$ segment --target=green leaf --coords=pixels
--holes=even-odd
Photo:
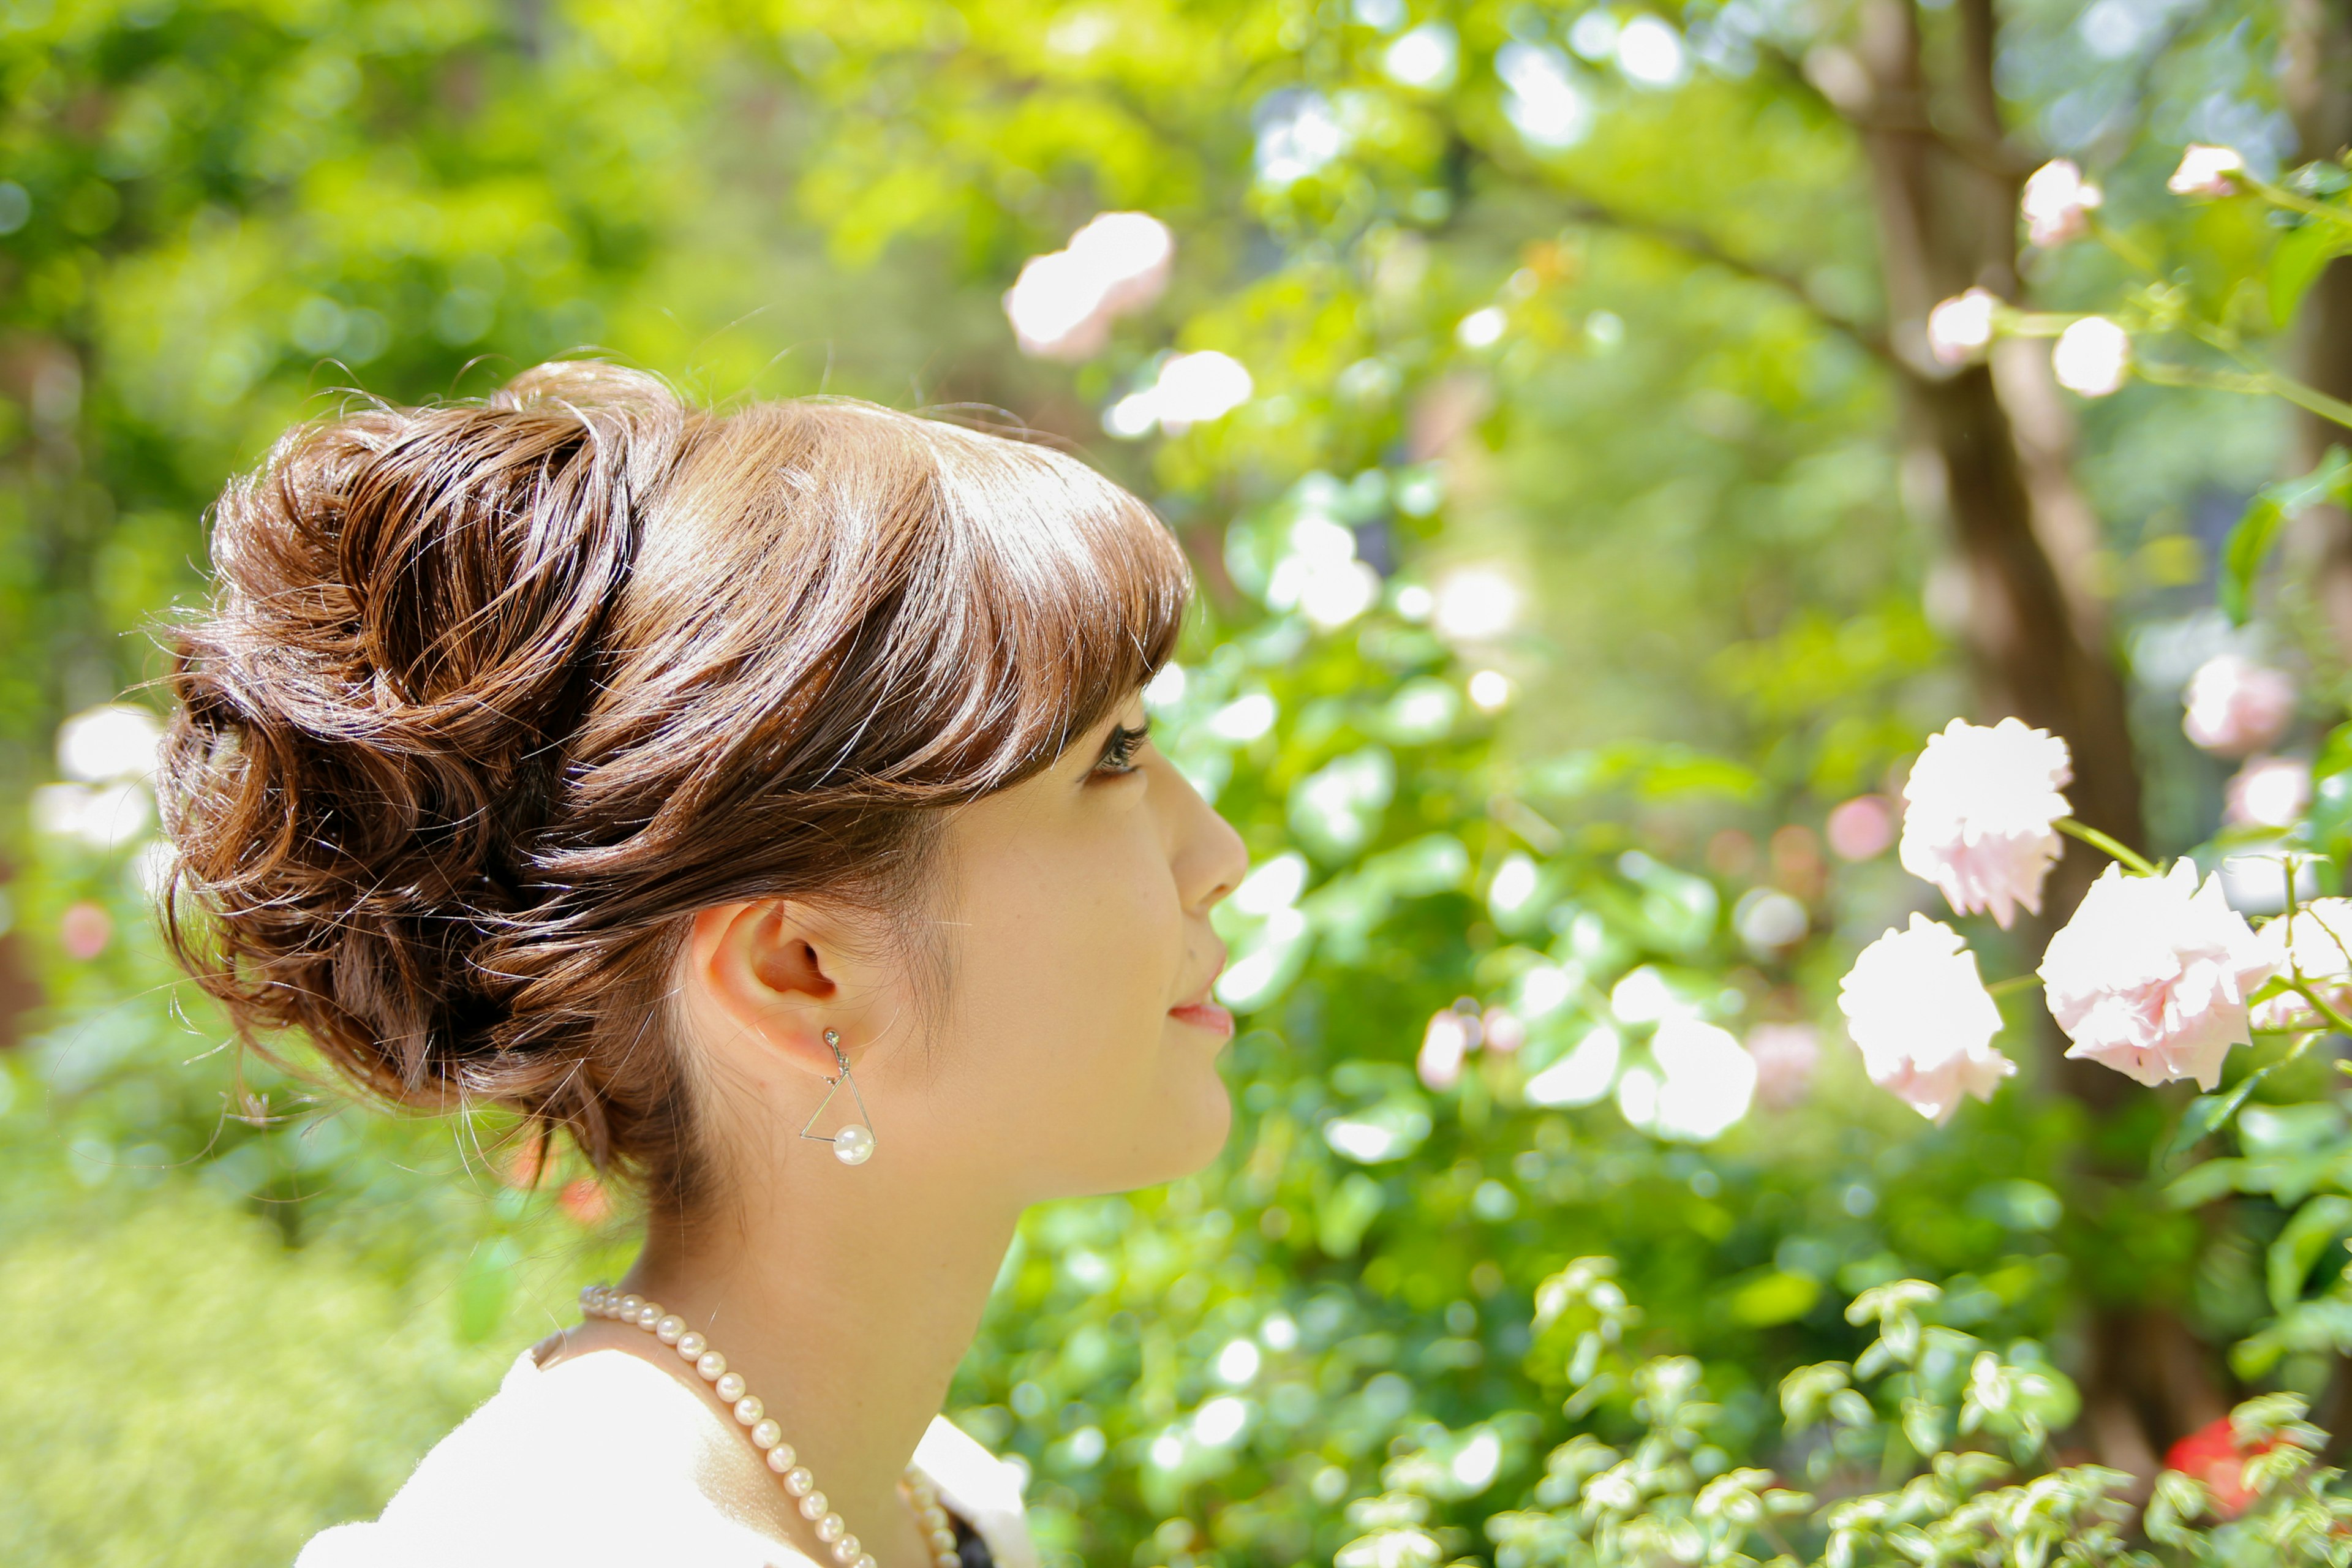
[[[1354,1256],[1367,1229],[1383,1208],[1386,1197],[1379,1183],[1360,1171],[1351,1173],[1325,1199],[1317,1216],[1317,1235],[1319,1247],[1329,1257],[1343,1258]]]
[[[1820,1282],[1808,1275],[1775,1269],[1751,1279],[1732,1292],[1727,1307],[1737,1321],[1755,1327],[1767,1327],[1796,1320],[1810,1311],[1821,1295]]]
[[[2273,321],[2282,330],[2290,324],[2301,300],[2330,260],[2346,252],[2348,236],[2343,227],[2334,223],[2308,222],[2284,235],[2273,252],[2269,273],[2269,300]]]
[[[2217,592],[2221,605],[2235,624],[2243,625],[2252,615],[2255,585],[2265,560],[2287,521],[2317,501],[2342,496],[2352,464],[2342,448],[2331,447],[2317,467],[2303,477],[2267,487],[2256,495],[2227,538]]]
[[[2352,1198],[2332,1194],[2314,1198],[2295,1213],[2269,1250],[2267,1259],[2267,1286],[2273,1308],[2284,1313],[2302,1298],[2305,1283],[2324,1249],[2352,1228]]]
[[[2275,1062],[2247,1075],[2242,1080],[2224,1092],[2199,1097],[2189,1104],[2171,1135],[2158,1152],[2156,1163],[2160,1170],[2187,1153],[2205,1138],[2227,1124],[2237,1113],[2254,1089],[2274,1069]]]

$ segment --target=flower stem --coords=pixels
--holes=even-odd
[[[2025,990],[2042,984],[2042,977],[2037,973],[2029,973],[1985,984],[1986,992],[1996,998]]]
[[[2105,852],[2137,875],[2155,877],[2162,874],[2158,868],[2145,858],[2105,833],[2069,817],[2056,819],[2052,825],[2056,829]]]
[[[2352,1021],[2325,998],[2317,989],[2304,980],[2298,971],[2290,981],[2290,987],[2299,994],[2326,1018],[2336,1031],[2352,1036]]]

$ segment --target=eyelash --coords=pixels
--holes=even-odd
[[[1149,738],[1149,724],[1133,728],[1122,726],[1113,729],[1095,770],[1099,776],[1124,776],[1135,771],[1135,753]]]

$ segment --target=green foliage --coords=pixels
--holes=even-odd
[[[2271,1040],[2209,1100],[2140,1098],[2096,1125],[2028,1047],[2026,1083],[1937,1129],[1871,1089],[1834,1035],[1718,1136],[1658,1039],[1666,1017],[1742,1033],[1824,1020],[1844,958],[1923,896],[1884,856],[1825,856],[1824,812],[1887,781],[1961,692],[1928,568],[1937,500],[1902,459],[1859,149],[1796,64],[1843,25],[1696,4],[1679,14],[1689,79],[1658,91],[1572,42],[1581,11],[1475,2],[1378,24],[1382,6],[719,4],[140,4],[0,11],[0,792],[46,781],[58,720],[155,673],[142,627],[200,588],[201,512],[226,474],[346,385],[400,399],[481,392],[514,365],[593,343],[719,397],[819,391],[1012,408],[1148,493],[1194,552],[1204,608],[1153,710],[1161,744],[1244,833],[1259,868],[1219,920],[1234,947],[1235,1136],[1215,1168],[1161,1191],[1060,1205],[1030,1216],[952,1400],[960,1420],[1030,1467],[1036,1527],[1054,1563],[1208,1564],[1810,1561],[2115,1560],[2131,1526],[2115,1475],[2052,1459],[2093,1313],[2122,1302],[2179,1311],[2258,1385],[2316,1393],[2352,1333],[2352,1288],[2336,1275],[2347,1124],[2323,1047]],[[498,1121],[393,1122],[228,1051],[147,933],[142,847],[9,824],[8,910],[46,999],[0,1064],[0,1215],[22,1317],[57,1312],[128,1357],[137,1408],[33,1337],[0,1375],[0,1511],[27,1562],[278,1561],[316,1524],[372,1512],[416,1455],[629,1244],[569,1165],[520,1186]],[[2157,405],[2139,388],[2089,412],[2084,469],[2108,530],[2094,549],[2126,626],[2180,623],[2205,590],[2184,497],[2256,483],[2282,426],[2199,395]],[[1104,207],[1158,213],[1181,237],[1171,295],[1075,371],[1015,360],[996,300],[1021,264]],[[2120,94],[2152,117],[2262,101],[2265,16],[2223,5],[2188,17],[2147,82],[2084,56],[2074,6],[2012,8],[2021,125],[2081,90]],[[2231,1525],[2185,1477],[2162,1481],[2146,1535],[2181,1561],[2330,1560],[2334,1479],[2277,1396],[2243,1415],[2262,1507]],[[2232,205],[2156,208],[2116,176],[2110,216],[2180,262],[2185,298],[2231,310],[2254,349],[2313,258]],[[1103,445],[1097,416],[1176,348],[1223,348],[1249,365],[1258,395],[1230,416],[1134,447]],[[1549,60],[1591,115],[1574,149],[1528,137],[1511,76]],[[2352,741],[2328,743],[2303,847],[2339,855],[2352,826]],[[1311,109],[1345,132],[1328,158],[1285,180],[1258,166],[1265,136]],[[2074,255],[2035,260],[2051,296],[2105,303],[2122,274]],[[1412,84],[1388,65],[1409,22],[1451,39],[1452,75]],[[1415,1069],[1437,1015],[1481,1038],[1454,1074]],[[1370,563],[1378,585],[1346,616],[1302,585]],[[1464,583],[1517,590],[1519,619],[1464,626]],[[2247,533],[2225,584],[2252,585],[2263,542]]]
[[[2232,530],[2226,543],[2219,595],[2222,609],[2242,626],[2252,616],[2258,578],[2287,523],[2315,504],[2341,504],[2352,478],[2352,465],[2341,447],[2331,447],[2322,463],[2306,476],[2263,489],[2254,499]]]
[[[2326,1436],[2305,1421],[2302,1400],[2272,1394],[2242,1404],[2229,1423],[2244,1496],[2223,1500],[2179,1470],[2163,1475],[2142,1521],[2133,1476],[2097,1465],[2057,1463],[2050,1437],[2079,1414],[2074,1388],[2031,1340],[1998,1347],[1935,1321],[1944,1293],[1923,1280],[1900,1280],[1863,1292],[1845,1315],[1876,1332],[1857,1359],[1795,1369],[1780,1385],[1786,1440],[1812,1491],[1795,1489],[1772,1469],[1742,1463],[1740,1437],[1705,1394],[1702,1363],[1687,1355],[1633,1356],[1618,1331],[1639,1317],[1614,1282],[1611,1258],[1582,1258],[1543,1286],[1538,1322],[1579,1321],[1569,1415],[1576,1433],[1551,1449],[1526,1506],[1490,1514],[1482,1526],[1498,1568],[1624,1568],[1664,1562],[1737,1568],[1937,1563],[2341,1563],[2352,1496],[2342,1471],[2316,1462]],[[1437,1502],[1458,1494],[1475,1436],[1443,1458],[1419,1448],[1385,1468],[1383,1494],[1349,1505],[1349,1521],[1364,1532],[1337,1552],[1339,1568],[1436,1564],[1459,1549],[1458,1530],[1433,1522]]]
[[[309,1533],[341,1520],[373,1513],[425,1448],[476,1405],[520,1348],[512,1342],[460,1348],[447,1335],[443,1265],[404,1282],[331,1244],[290,1254],[268,1225],[172,1184],[154,1185],[131,1201],[34,1189],[18,1174],[6,1184],[9,1220],[0,1303],[26,1329],[1,1349],[0,1526],[14,1563],[163,1563],[230,1568],[289,1559]]]

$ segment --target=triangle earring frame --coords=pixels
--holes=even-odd
[[[811,1131],[843,1084],[847,1083],[860,1120],[856,1124],[866,1133],[869,1149],[875,1146],[870,1117],[845,1058],[840,1050],[838,1031],[827,1028],[824,1037],[840,1069],[837,1075],[827,1079],[828,1091],[799,1133],[802,1140],[836,1145],[839,1135],[821,1135]]]

